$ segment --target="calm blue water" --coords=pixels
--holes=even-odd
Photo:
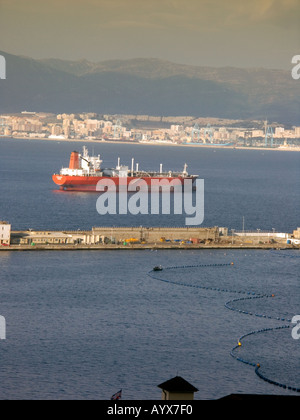
[[[164,163],[164,169],[182,170],[186,161],[190,173],[197,174],[205,180],[205,216],[203,226],[224,226],[232,229],[242,229],[243,217],[245,221],[245,229],[259,229],[292,232],[299,224],[300,186],[300,153],[255,150],[205,149],[159,146],[106,144],[88,144],[90,152],[100,153],[104,161],[102,166],[111,167],[117,165],[117,157],[121,156],[121,163],[130,165],[133,156],[143,170],[159,169],[159,164]],[[89,229],[93,226],[124,226],[128,225],[141,226],[183,226],[185,222],[185,215],[112,215],[100,216],[96,210],[97,193],[59,192],[50,176],[69,164],[70,151],[81,149],[84,143],[58,143],[50,141],[6,140],[0,138],[0,217],[11,222],[14,229],[34,228],[39,229]]]
[[[209,250],[191,251],[127,251],[26,252],[0,252],[0,314],[6,317],[8,338],[0,343],[0,399],[109,399],[113,393],[123,389],[123,399],[161,399],[157,385],[177,375],[182,376],[199,389],[195,399],[215,399],[231,393],[297,394],[269,384],[256,375],[253,367],[238,361],[229,354],[240,337],[249,332],[286,325],[290,328],[259,333],[246,337],[237,354],[242,358],[261,365],[261,372],[270,379],[294,387],[300,387],[299,366],[299,340],[292,339],[290,318],[299,313],[299,250],[291,251],[238,250],[234,251]],[[299,153],[223,150],[203,150],[179,148],[94,144],[95,153],[102,153],[108,167],[114,165],[118,156],[128,163],[133,155],[144,169],[150,169],[162,162],[168,167],[176,169],[186,161],[191,172],[200,174],[205,180],[206,189],[205,202],[206,210],[204,226],[216,225],[239,229],[244,215],[246,228],[291,231],[299,225]],[[68,163],[69,153],[76,145],[30,141],[0,140],[0,218],[10,220],[15,228],[77,229],[100,225],[183,225],[183,219],[176,215],[148,218],[98,216],[95,206],[97,194],[63,193],[56,192],[50,175]],[[234,266],[182,268],[162,271],[160,275],[164,281],[152,279],[146,275],[155,265],[173,266],[226,263],[233,261]],[[224,305],[230,300],[249,296],[237,292],[275,294],[275,298],[242,300],[232,303],[237,310],[266,315],[269,319],[229,310]],[[229,292],[200,288],[225,289]]]
[[[7,319],[7,340],[0,342],[1,364],[0,398],[45,399],[107,399],[122,387],[124,399],[161,399],[157,385],[177,375],[181,375],[199,389],[196,399],[213,399],[232,393],[292,394],[258,378],[252,367],[237,361],[229,354],[241,335],[256,330],[290,324],[290,323],[251,316],[228,310],[224,305],[229,300],[239,298],[239,294],[198,289],[152,280],[146,273],[159,263],[165,265],[226,263],[234,261],[234,266],[171,270],[163,274],[166,279],[204,286],[226,288],[235,291],[263,293],[275,293],[276,297],[235,303],[237,308],[274,317],[288,318],[299,312],[299,251],[275,254],[268,251],[233,251],[227,252],[206,250],[197,252],[190,251],[138,252],[127,251],[14,253],[0,253],[1,279],[0,311]],[[249,336],[238,356],[261,365],[263,373],[273,380],[296,387],[300,386],[299,367],[299,342],[291,338],[291,328]]]

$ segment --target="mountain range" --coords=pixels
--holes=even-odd
[[[173,63],[164,60],[140,58],[127,60],[113,60],[93,63],[86,60],[72,61],[57,59],[38,60],[26,57],[0,52],[6,58],[6,80],[0,80],[0,113],[16,113],[24,110],[60,113],[93,112],[101,114],[141,114],[163,116],[179,116],[188,115],[198,117],[211,117],[237,119],[257,119],[289,124],[300,125],[300,82],[293,79],[290,71],[258,68],[237,68],[231,67],[217,68],[202,66],[195,66]]]

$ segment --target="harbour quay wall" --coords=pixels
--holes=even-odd
[[[300,240],[296,239],[299,228],[291,234],[279,234],[275,232],[260,232],[260,234],[250,235],[245,232],[244,235],[234,233],[228,234],[228,228],[212,227],[141,227],[94,227],[90,230],[58,231],[40,231],[36,230],[16,231],[11,231],[10,243],[0,247],[0,251],[11,250],[48,250],[53,249],[58,250],[93,249],[143,249],[147,248],[158,249],[170,249],[183,248],[187,249],[208,248],[253,248],[258,249],[273,248],[278,249],[300,248]]]
[[[89,231],[35,231],[31,230],[23,231],[11,231],[11,245],[38,245],[42,244],[49,245],[56,245],[65,244],[74,245],[79,244],[86,245],[109,244],[161,243],[178,242],[185,242],[198,243],[202,241],[217,241],[220,235],[219,227],[206,228],[184,227],[180,228],[168,227],[94,227]]]
[[[219,231],[218,227],[203,228],[189,227],[142,227],[117,228],[96,227],[92,229],[92,234],[90,238],[91,243],[95,243],[104,242],[106,238],[114,243],[118,242],[125,243],[143,242],[148,243],[163,243],[189,241],[195,243],[207,240],[216,241],[219,237]]]

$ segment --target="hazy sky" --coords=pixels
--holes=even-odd
[[[74,60],[84,58],[95,62],[110,59],[123,59],[141,57],[153,57],[186,64],[221,66],[291,68],[291,60],[294,55],[300,54],[300,0],[50,0],[0,0],[0,49],[10,53],[38,58],[47,58],[51,57]]]

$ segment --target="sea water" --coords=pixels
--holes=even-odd
[[[160,399],[161,392],[157,385],[177,375],[182,376],[199,389],[195,399],[216,399],[231,393],[296,394],[292,391],[268,383],[258,377],[253,366],[239,361],[230,354],[242,335],[254,332],[242,340],[242,345],[233,355],[261,366],[260,371],[266,377],[281,384],[299,388],[299,341],[292,337],[292,317],[299,313],[299,250],[273,251],[267,250],[193,250],[127,251],[0,252],[0,314],[6,319],[6,340],[0,341],[1,367],[0,399],[109,399],[116,391],[123,390],[123,399]],[[90,145],[90,152],[102,153],[107,167],[114,166],[117,156],[125,163],[135,156],[141,168],[152,169],[161,162],[169,169],[177,169],[187,161],[190,173],[196,173],[205,179],[205,219],[203,226],[224,226],[241,230],[243,216],[246,229],[263,229],[290,232],[299,225],[299,159],[297,153],[254,150],[208,149],[101,144]],[[98,216],[95,205],[98,194],[60,193],[51,180],[52,173],[67,165],[70,152],[83,144],[12,140],[0,140],[0,218],[11,221],[13,229],[89,229],[93,226],[128,225],[183,226],[183,218],[177,215],[163,216]],[[157,264],[164,267],[155,280],[147,275]],[[258,299],[245,299],[256,295],[268,295]]]

